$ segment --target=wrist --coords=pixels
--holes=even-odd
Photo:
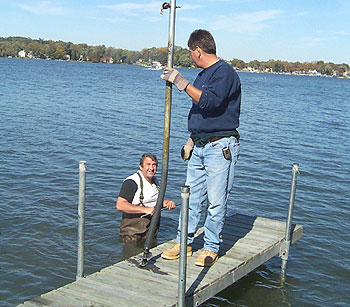
[[[186,90],[186,89],[190,82],[185,79],[182,75],[178,73],[175,78],[174,81],[174,83],[179,90],[182,91]]]

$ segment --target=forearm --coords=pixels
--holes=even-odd
[[[198,103],[202,94],[202,91],[200,90],[190,83],[189,83],[185,90],[188,95],[196,102]]]
[[[144,207],[145,206],[134,205],[130,203],[125,199],[121,197],[118,197],[116,205],[117,210],[127,214],[149,214],[152,210],[154,208]]]

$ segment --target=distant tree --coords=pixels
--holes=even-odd
[[[56,59],[56,50],[57,46],[56,45],[53,41],[49,41],[48,44],[48,52],[47,56],[52,59]]]
[[[156,52],[155,56],[158,61],[162,64],[165,65],[167,64],[168,54],[168,48],[166,47],[161,47],[163,48],[158,48],[156,51]]]
[[[100,62],[101,55],[96,51],[92,50],[91,49],[88,53],[88,60],[94,63],[96,63]]]
[[[65,50],[64,46],[60,45],[59,44],[56,48],[55,54],[55,58],[58,59],[63,59],[65,55]]]
[[[71,47],[71,54],[70,52],[71,59],[72,61],[76,61],[80,59],[80,57],[79,46],[74,44],[73,44],[69,47]]]
[[[238,69],[242,69],[246,68],[246,63],[242,60],[234,58],[234,60],[233,58],[230,62],[232,66],[238,68]]]
[[[127,60],[128,56],[127,50],[121,49],[119,49],[119,53],[120,63],[127,64]]]
[[[34,55],[40,55],[40,50],[41,46],[38,42],[34,41],[32,41],[27,45],[26,50],[27,52],[31,52]]]
[[[10,42],[6,42],[6,41],[4,42],[0,42],[0,56],[3,57],[13,56],[18,53],[17,52],[16,48]]]
[[[254,61],[250,61],[248,64],[248,66],[249,66],[255,69],[259,69],[260,65],[260,62],[256,60],[252,60]]]
[[[192,60],[190,56],[188,55],[190,54],[181,54],[178,58],[178,59],[175,63],[176,66],[190,67],[192,64]]]
[[[333,75],[334,70],[333,69],[332,65],[329,63],[324,65],[323,73],[327,75]]]

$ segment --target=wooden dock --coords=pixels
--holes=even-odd
[[[84,278],[25,302],[18,306],[95,306],[176,306],[178,293],[178,260],[165,260],[160,257],[162,251],[170,247],[175,242],[173,240],[151,249],[152,257],[145,268],[141,268],[136,265],[143,254],[141,254],[103,269]],[[187,257],[186,306],[198,306],[258,267],[279,253],[284,242],[286,223],[261,217],[255,217],[239,214],[235,214],[226,218],[223,234],[224,241],[219,254],[220,258],[212,267],[204,268],[195,266],[194,261],[200,253],[203,245],[203,228],[198,231],[193,246],[194,253],[192,257]],[[299,225],[293,225],[291,244],[302,237],[303,227]]]

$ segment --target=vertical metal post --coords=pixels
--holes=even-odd
[[[188,212],[189,202],[190,190],[189,186],[182,186],[181,189],[182,206],[181,211],[181,226],[180,249],[179,269],[178,290],[178,307],[185,307],[186,282],[186,277],[187,255],[187,245],[188,223]]]
[[[79,192],[78,215],[78,242],[77,265],[77,271],[76,278],[77,280],[83,277],[84,273],[84,241],[85,219],[85,198],[86,176],[86,161],[79,161]]]
[[[286,267],[289,255],[289,251],[291,243],[291,231],[293,214],[295,198],[297,180],[297,176],[299,169],[299,164],[295,163],[292,168],[292,178],[290,195],[289,204],[289,209],[285,233],[285,241],[281,248],[280,255],[282,259],[281,271],[282,279],[283,280],[284,280],[286,272]]]

